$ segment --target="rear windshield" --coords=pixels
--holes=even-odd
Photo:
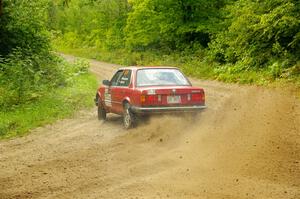
[[[137,71],[137,87],[150,86],[183,86],[190,85],[189,81],[188,81],[182,73],[177,69],[169,69],[159,68],[155,69],[141,69]]]

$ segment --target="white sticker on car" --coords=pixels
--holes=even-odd
[[[105,97],[104,102],[105,100],[105,105],[111,107],[112,106],[111,97],[111,93],[110,95],[109,90],[107,87],[105,90],[105,94],[104,95]]]

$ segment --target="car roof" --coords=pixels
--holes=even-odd
[[[129,70],[127,69],[132,70],[147,69],[178,69],[177,67],[163,66],[130,66],[126,67],[122,67],[117,70],[127,70],[125,69]]]

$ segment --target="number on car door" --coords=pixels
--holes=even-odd
[[[111,88],[112,99],[113,109],[114,112],[121,113],[123,112],[123,104],[122,102],[124,98],[128,95],[130,82],[131,82],[131,70],[123,70],[121,75],[118,79],[116,85]]]

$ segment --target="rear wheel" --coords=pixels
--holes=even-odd
[[[130,107],[131,106],[127,103],[124,104],[123,117],[123,124],[125,129],[129,129],[135,126],[136,122],[136,120],[135,115],[131,112]]]
[[[97,110],[98,114],[98,119],[101,120],[106,120],[106,111],[103,106],[100,100],[100,98],[98,98],[98,112]]]

